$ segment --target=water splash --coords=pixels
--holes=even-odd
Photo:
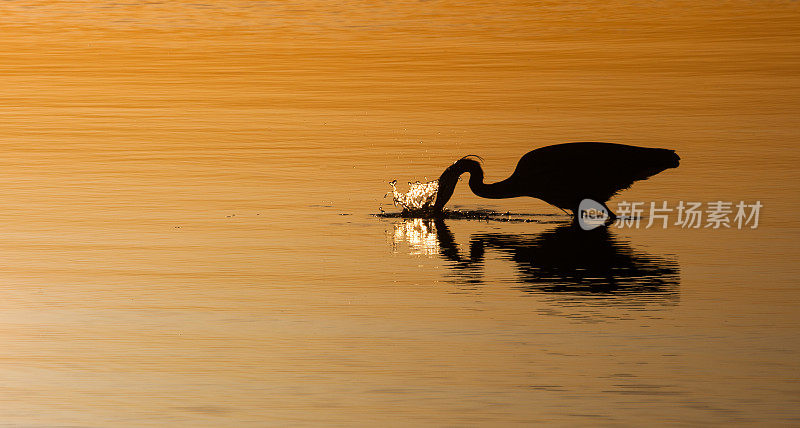
[[[394,205],[403,209],[403,213],[414,214],[432,212],[439,186],[436,180],[424,183],[418,181],[413,183],[409,182],[409,190],[404,194],[398,191],[396,187],[397,180],[388,183],[392,188],[393,201]]]

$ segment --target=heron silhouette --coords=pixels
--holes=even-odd
[[[489,184],[483,183],[484,173],[480,163],[476,159],[483,159],[474,155],[465,156],[446,169],[439,178],[439,188],[434,206],[434,211],[441,212],[453,194],[459,177],[466,172],[470,173],[469,186],[475,195],[485,198],[497,199],[527,196],[537,198],[564,210],[571,210],[575,219],[579,214],[578,206],[583,199],[591,199],[603,205],[608,211],[611,221],[617,216],[606,206],[606,202],[617,193],[629,187],[636,181],[644,180],[669,168],[678,168],[680,158],[673,150],[641,147],[612,143],[590,142],[577,142],[547,146],[530,151],[521,158],[511,176],[504,180]]]

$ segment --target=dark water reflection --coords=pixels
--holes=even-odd
[[[606,228],[584,231],[569,223],[559,225],[539,233],[530,234],[492,233],[475,233],[469,238],[468,250],[461,250],[453,233],[443,219],[424,221],[419,229],[427,238],[422,239],[430,244],[433,236],[438,247],[438,254],[447,261],[454,282],[461,285],[480,285],[496,280],[485,277],[485,261],[495,253],[502,259],[514,261],[517,273],[518,287],[525,292],[538,293],[557,293],[574,296],[581,295],[604,296],[603,303],[627,304],[653,302],[668,304],[677,302],[680,282],[680,268],[676,260],[643,252],[634,248],[630,243],[616,236],[613,231]]]

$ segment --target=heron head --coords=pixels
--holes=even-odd
[[[473,155],[468,155],[460,159],[446,169],[441,175],[438,180],[438,188],[436,200],[433,207],[437,211],[442,211],[446,203],[449,201],[453,194],[459,178],[464,172],[473,171],[476,167],[480,169],[480,164],[475,158],[482,160],[479,156]]]

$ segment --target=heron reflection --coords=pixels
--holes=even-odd
[[[562,224],[539,233],[532,234],[478,233],[470,237],[467,251],[460,249],[452,232],[443,219],[412,219],[400,224],[402,229],[414,230],[414,241],[407,241],[418,254],[438,254],[446,261],[455,282],[470,284],[484,283],[484,264],[488,254],[493,253],[504,259],[513,261],[518,275],[518,285],[523,291],[577,294],[604,294],[642,300],[655,299],[663,303],[676,300],[680,280],[678,263],[674,260],[636,250],[605,227],[585,232],[573,224]],[[396,228],[396,238],[403,238],[397,233],[399,224]]]

